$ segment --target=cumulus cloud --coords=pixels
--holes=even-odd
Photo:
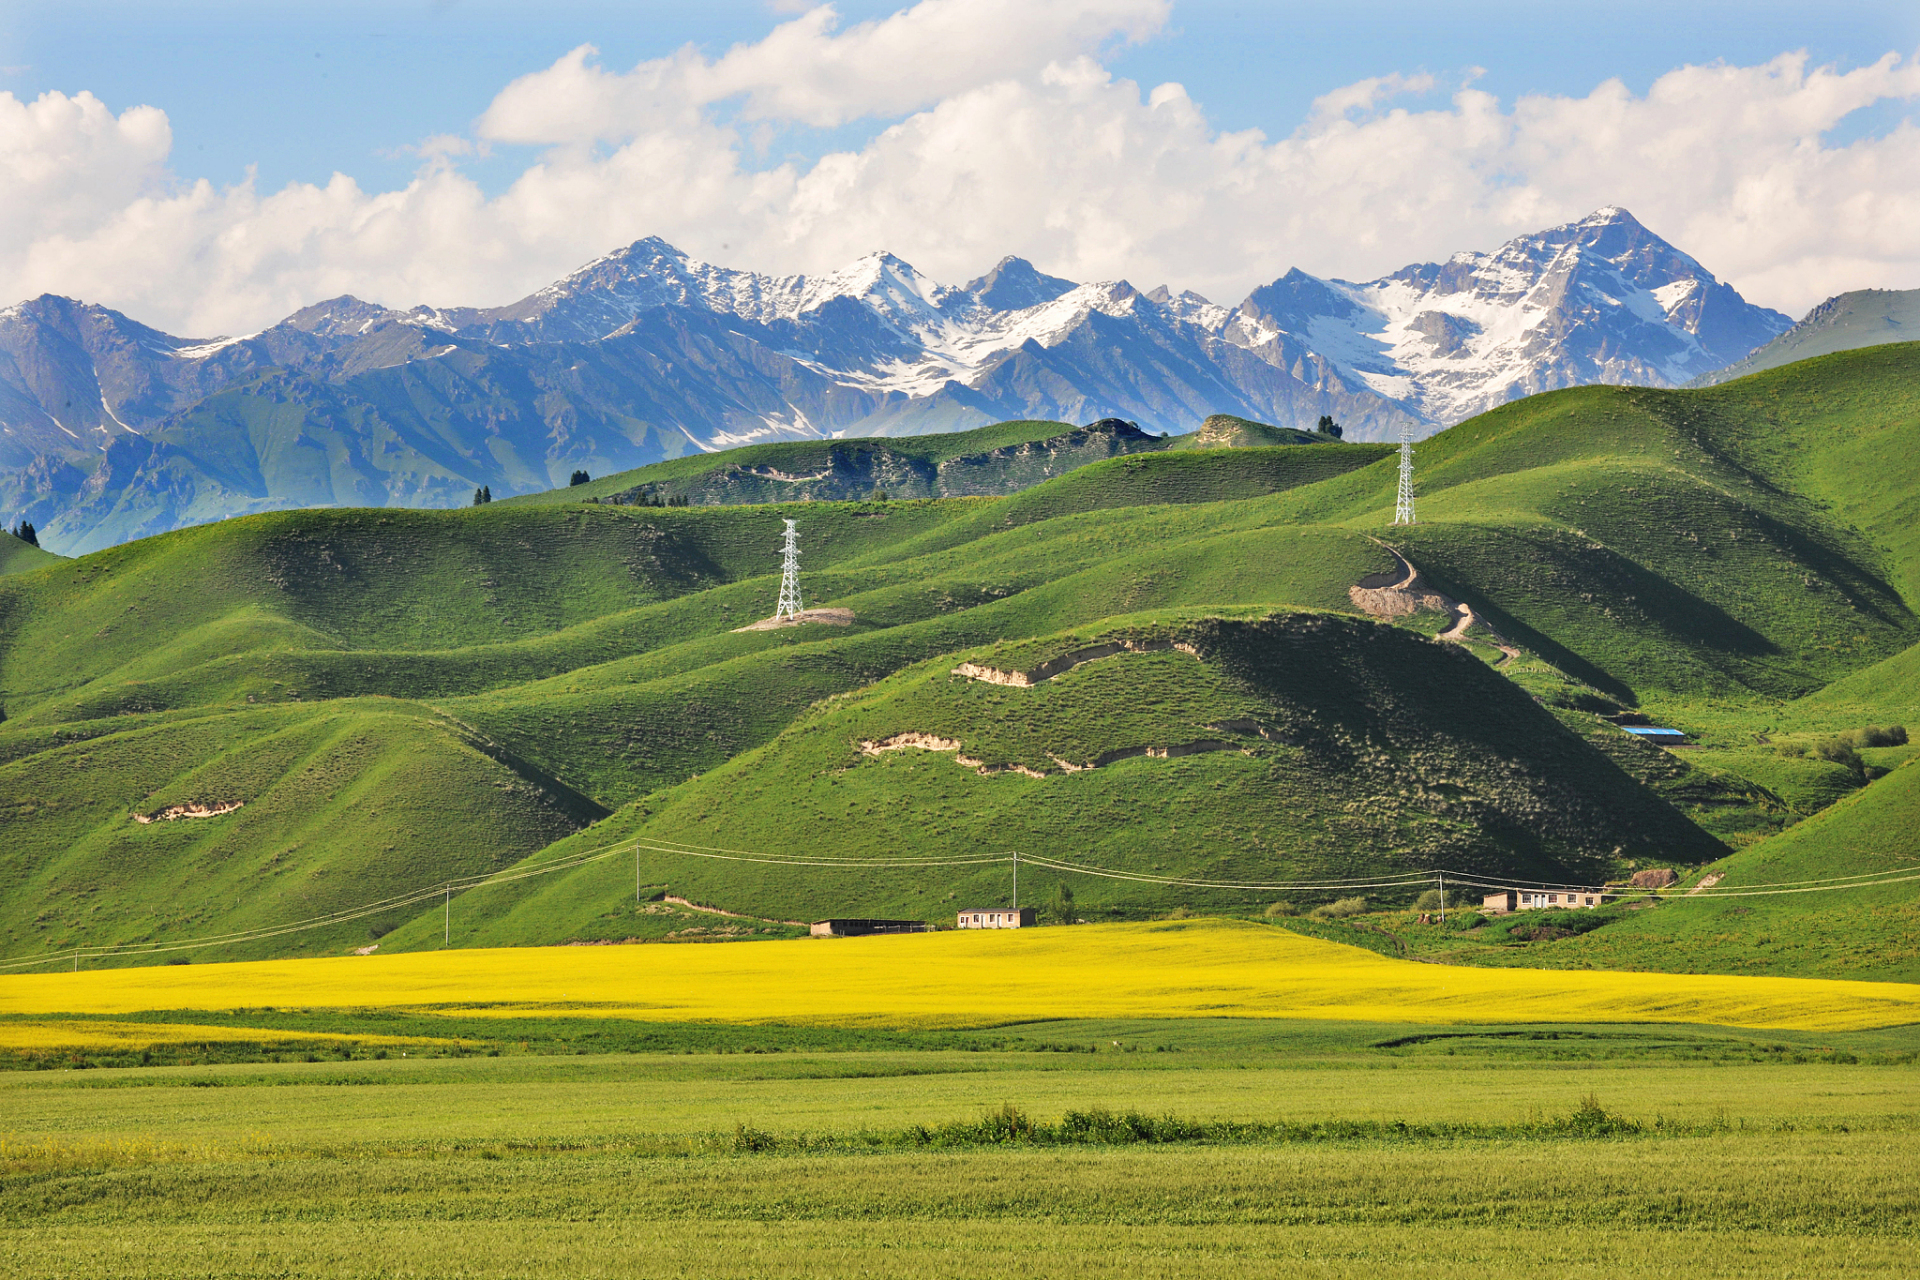
[[[1638,95],[1610,80],[1583,96],[1529,96],[1507,103],[1468,85],[1435,102],[1430,78],[1392,72],[1328,91],[1290,135],[1219,131],[1177,83],[1146,87],[1110,75],[1101,58],[1114,43],[1148,38],[1165,22],[1165,0],[1084,0],[1045,6],[994,0],[927,0],[889,19],[842,28],[831,9],[814,8],[713,59],[687,49],[622,72],[604,70],[586,46],[503,88],[466,139],[426,139],[420,173],[402,190],[368,192],[346,175],[269,192],[177,180],[166,173],[167,120],[150,106],[114,113],[89,94],[0,101],[0,298],[52,290],[103,302],[180,332],[244,331],[342,291],[394,305],[505,303],[616,246],[651,233],[713,260],[769,271],[828,270],[872,249],[888,248],[939,279],[964,280],[1012,251],[1059,275],[1189,287],[1229,302],[1291,266],[1358,279],[1621,204],[1756,300],[1794,312],[1847,287],[1920,287],[1920,132],[1909,125],[1839,146],[1826,136],[1856,109],[1920,95],[1920,63],[1891,54],[1868,67],[1820,67],[1791,52],[1759,66],[1681,66]],[[757,165],[744,128],[835,126],[858,120],[891,121],[864,145],[805,164]],[[509,189],[489,197],[459,167],[469,148],[538,147]]]
[[[1170,0],[1065,0],[1043,5],[1027,0],[925,0],[910,9],[842,31],[833,6],[819,6],[778,27],[759,43],[738,45],[711,61],[689,48],[618,75],[597,68],[593,46],[580,46],[545,70],[516,79],[496,99],[476,125],[481,136],[498,141],[560,144],[627,136],[650,125],[681,120],[688,109],[738,99],[740,117],[829,128],[862,118],[899,116],[991,80],[1030,76],[1057,59],[1075,56],[1113,40],[1139,41],[1156,32],[1165,22]]]

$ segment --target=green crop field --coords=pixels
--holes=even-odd
[[[1034,871],[1025,888],[1058,919],[1135,919],[1168,913],[1267,914],[1378,949],[1472,962],[1912,978],[1915,952],[1912,884],[1736,900],[1742,886],[1900,873],[1913,865],[1909,721],[1920,722],[1920,491],[1911,462],[1920,416],[1920,345],[1842,352],[1696,392],[1591,386],[1516,401],[1418,445],[1419,523],[1392,527],[1392,452],[1223,420],[1182,441],[1017,422],[947,437],[771,446],[675,461],[543,495],[454,511],[329,509],[261,514],[140,540],[68,562],[16,545],[0,584],[0,961],[129,950],[194,961],[444,946],[456,915],[464,945],[786,935],[802,917],[884,914],[933,920],[1004,897],[1001,864],[895,867],[1021,853],[1087,869]],[[1713,900],[1643,903],[1558,925],[1422,927],[1410,911],[1429,874],[1599,882],[1660,866]],[[850,624],[740,630],[772,613],[782,520],[799,522],[805,603],[851,611]],[[753,505],[818,470],[859,480],[912,475],[886,496]],[[626,838],[841,865],[831,872],[667,853],[568,865]],[[1122,641],[1122,651],[1022,686],[954,673],[962,665],[1012,671]],[[1649,746],[1600,717],[1628,713],[1687,732],[1685,749]],[[1396,553],[1420,571],[1417,611],[1367,616],[1402,571]],[[1334,921],[1288,915],[1354,897]],[[562,869],[468,893],[483,877]],[[1336,882],[1396,878],[1400,886],[1344,891]]]
[[[1033,1275],[1446,1275],[1701,1276],[1906,1274],[1916,1233],[1915,1043],[1910,1032],[1753,1035],[1710,1028],[1487,1028],[1185,1020],[1033,1023],[970,1045],[878,1044],[873,1034],[754,1029],[752,1041],[717,1042],[696,1027],[642,1050],[573,1057],[560,1038],[413,1053],[354,1051],[325,1060],[1,1074],[0,1254],[18,1277],[454,1275],[972,1275],[1007,1263]]]

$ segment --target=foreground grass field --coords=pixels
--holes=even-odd
[[[1185,1020],[1034,1025],[1026,1050],[444,1058],[0,1075],[0,1255],[9,1276],[604,1276],[1091,1275],[1488,1276],[1903,1276],[1920,1223],[1912,1034],[1874,1033],[1883,1050],[1797,1063],[1681,1059],[1687,1045],[1739,1043],[1704,1029],[1596,1031],[1590,1043],[1544,1027],[1516,1041],[1474,1032],[1435,1042],[1404,1025]],[[1208,1138],[1039,1144],[1007,1117],[1047,1124],[1100,1111],[1149,1122],[1171,1115]],[[1592,1057],[1638,1039],[1644,1048],[1624,1059]],[[1530,1048],[1552,1044],[1575,1055],[1542,1062]]]

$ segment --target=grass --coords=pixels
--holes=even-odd
[[[393,1270],[479,1275],[758,1274],[839,1275],[868,1270],[978,1275],[984,1238],[1033,1274],[1208,1275],[1222,1268],[1335,1276],[1532,1274],[1543,1264],[1570,1275],[1752,1275],[1761,1264],[1824,1274],[1903,1274],[1915,1231],[1910,1063],[1562,1060],[1417,1053],[1397,1025],[1218,1021],[1171,1029],[1177,1051],[1128,1053],[1168,1024],[1048,1024],[1034,1034],[1100,1042],[1102,1053],[873,1052],[398,1059],[0,1075],[9,1127],[0,1151],[0,1227],[11,1275],[363,1274],[371,1257]]]
[[[59,561],[61,557],[11,535],[0,529],[0,575],[24,572],[45,567]]]
[[[793,812],[853,850],[988,843],[1185,875],[1256,880],[1458,860],[1494,876],[1668,862],[1691,868],[1763,848],[1827,808],[1890,782],[1774,749],[1781,742],[1909,718],[1920,524],[1901,465],[1920,426],[1920,345],[1844,353],[1698,392],[1589,387],[1516,401],[1419,446],[1420,524],[1389,530],[1395,471],[1385,449],[1361,445],[1159,450],[1094,462],[1005,498],[641,508],[582,503],[600,490],[452,511],[278,512],[182,531],[0,577],[1,922],[11,952],[199,936],[378,898],[535,854],[584,824],[608,839],[645,827],[691,839],[820,852],[729,802],[718,780],[754,781],[762,808]],[[946,688],[936,674],[964,655],[1135,625],[1338,615],[1318,651],[1271,627],[1261,643],[1303,665],[1202,687],[1165,662],[1090,668],[1027,697]],[[1067,779],[969,775],[946,758],[854,757],[851,739],[903,715],[945,717],[1013,764],[1097,756],[1210,723],[1227,703],[1328,728],[1305,745],[1248,740],[1245,754],[1128,760]],[[935,916],[998,885],[992,874],[869,878],[850,888],[739,866],[723,875],[663,862],[639,870],[677,895],[782,920],[824,908]],[[1468,602],[1523,654],[1511,662],[1482,642],[1473,675],[1447,651],[1354,620],[1348,586],[1392,564],[1374,537],[1389,537],[1443,591]],[[471,915],[473,945],[656,936],[609,867]],[[853,609],[853,626],[736,633],[772,610],[775,533],[787,516],[801,520],[806,600]],[[438,921],[423,914],[274,942],[279,954],[381,946],[429,946]],[[886,443],[932,465],[1051,438],[1051,424],[1012,423],[977,434]],[[1145,886],[1111,894],[1078,884],[1088,908],[1135,914],[1258,906]],[[1689,757],[1627,742],[1594,711],[1642,709],[1705,744]],[[1901,916],[1863,912],[1859,959],[1900,951]],[[133,814],[233,799],[246,805],[220,818],[141,827]],[[730,455],[663,463],[671,472],[741,464]],[[1020,804],[1040,786],[1071,801]]]
[[[988,461],[983,455],[1056,440],[1081,430],[1072,424],[1047,420],[1015,420],[964,431],[897,437],[860,437],[830,440],[773,442],[712,453],[698,452],[591,480],[584,484],[501,500],[522,505],[539,505],[614,498],[642,489],[659,496],[686,496],[700,491],[705,501],[740,499],[725,482],[757,479],[756,471],[796,475],[828,469],[856,469],[882,480],[892,479],[895,496],[922,498],[940,494],[910,491],[898,483],[904,478],[913,487],[926,486],[938,464],[966,460]],[[754,486],[751,501],[780,501],[786,495],[761,491],[770,487],[764,481]],[[887,477],[889,465],[908,474]],[[864,498],[864,491],[837,496]]]
[[[1766,897],[1716,897],[1708,901],[1676,901],[1578,938],[1528,948],[1528,962],[1689,972],[1788,973],[1836,977],[1869,973],[1909,981],[1920,979],[1920,906],[1911,882],[1878,887]],[[1713,865],[1724,889],[1826,880],[1866,873],[1920,872],[1920,768],[1910,764],[1787,831]]]
[[[1393,629],[1306,613],[1236,622],[1171,615],[947,655],[815,708],[769,744],[645,801],[554,853],[631,831],[647,839],[791,855],[828,850],[838,859],[963,858],[1006,848],[1150,876],[1198,866],[1218,880],[1304,879],[1478,867],[1550,878],[1603,875],[1623,854],[1713,860],[1722,847],[1479,661]],[[708,861],[649,850],[644,875],[680,886],[675,892],[760,913],[837,914],[850,881],[814,871]],[[580,901],[596,901],[613,931],[622,928],[618,874],[597,866],[472,904],[483,923],[472,941],[556,936],[533,921],[581,921]],[[878,914],[932,919],[1005,893],[1002,869],[890,870],[877,865],[860,873],[863,904]],[[1116,637],[1144,645],[1182,643],[1203,656],[1172,650],[1106,656],[1030,688],[999,686],[951,674],[958,661],[1017,671]],[[1035,871],[1028,881],[1034,902],[1064,882],[1088,919],[1163,910],[1164,889]],[[1273,895],[1184,890],[1192,909],[1256,909]],[[957,751],[890,750],[864,755],[861,746],[912,732],[959,744]],[[1107,758],[1111,753],[1176,750],[1194,743],[1221,748],[1177,759]],[[433,941],[404,931],[395,945]],[[489,922],[511,911],[511,929]]]

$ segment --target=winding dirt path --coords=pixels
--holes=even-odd
[[[1503,667],[1521,657],[1521,650],[1505,641],[1491,624],[1468,604],[1441,593],[1426,583],[1417,568],[1397,549],[1376,538],[1372,540],[1395,559],[1401,571],[1399,580],[1387,586],[1368,586],[1365,579],[1348,590],[1355,605],[1371,616],[1389,618],[1411,615],[1429,609],[1451,614],[1451,622],[1436,638],[1445,642],[1465,643],[1470,629],[1479,626],[1487,641],[1504,654],[1497,667]]]

